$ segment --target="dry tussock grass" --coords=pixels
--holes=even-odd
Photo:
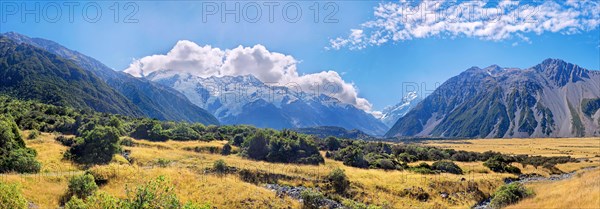
[[[482,198],[491,194],[503,183],[502,179],[515,175],[493,173],[480,162],[456,162],[465,171],[464,175],[445,174],[441,175],[423,175],[405,171],[388,171],[372,169],[362,169],[345,166],[340,162],[326,159],[324,165],[295,165],[254,161],[235,155],[224,156],[219,154],[199,153],[185,149],[191,147],[222,147],[227,141],[184,141],[151,142],[136,140],[134,146],[124,148],[131,151],[130,157],[134,159],[134,165],[129,165],[119,156],[109,165],[97,166],[90,169],[97,177],[106,181],[100,189],[118,197],[125,197],[127,188],[132,189],[136,186],[160,175],[164,175],[172,181],[180,198],[184,201],[193,201],[199,203],[209,203],[219,208],[299,208],[301,203],[288,197],[281,198],[276,196],[275,192],[265,189],[263,185],[244,182],[235,174],[221,176],[205,172],[216,160],[223,159],[229,166],[250,171],[284,175],[291,178],[278,182],[285,185],[324,186],[320,182],[332,169],[339,167],[343,169],[352,183],[352,199],[361,202],[394,208],[469,208]],[[43,165],[43,170],[51,173],[37,177],[13,175],[4,175],[1,180],[21,183],[26,198],[42,208],[58,208],[58,198],[65,192],[69,173],[63,171],[78,171],[77,167],[62,159],[62,154],[67,148],[56,142],[51,134],[43,133],[38,139],[27,141],[27,145],[39,151],[38,158]],[[592,150],[600,140],[596,139],[585,139],[567,147],[568,143],[574,141],[568,139],[564,143],[550,140],[551,145],[539,145],[541,138],[528,141],[510,140],[503,141],[491,140],[476,140],[469,144],[455,144],[432,142],[426,144],[461,150],[476,151],[480,152],[490,150],[516,154],[530,154],[527,150],[538,150],[537,154],[551,156],[565,149],[573,149],[572,156],[588,156],[596,153]],[[585,173],[577,182],[572,182],[567,186],[575,186],[580,184],[597,185],[599,172],[591,174]],[[563,170],[575,170],[592,164],[575,163],[559,165]],[[532,185],[541,198],[546,198],[543,191],[549,189],[548,184]],[[417,193],[428,193],[427,201],[421,201],[413,195]],[[529,167],[520,168],[526,172],[536,172],[546,175],[542,172]],[[538,203],[534,197],[531,203],[523,202],[527,208]],[[562,194],[574,192],[566,189],[555,191]],[[170,162],[166,165],[156,163],[160,159]],[[590,187],[586,192],[598,191],[598,187]],[[57,169],[49,165],[60,164]],[[533,147],[521,147],[529,144]],[[441,196],[448,193],[448,197]]]

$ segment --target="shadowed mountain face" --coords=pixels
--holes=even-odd
[[[600,136],[600,77],[600,72],[588,70],[567,62],[555,59],[548,59],[537,65],[528,69],[515,69],[492,66],[482,69],[475,67],[471,68],[447,81],[403,117],[399,119],[386,135],[388,137],[480,137],[484,138],[505,137],[565,137]]]
[[[299,92],[283,86],[271,86],[267,85],[251,75],[241,76],[228,76],[204,78],[167,70],[153,72],[145,78],[178,90],[185,95],[195,104],[211,112],[224,124],[250,124],[258,127],[279,129],[286,128],[299,128],[321,126],[336,126],[348,129],[357,129],[372,135],[383,135],[388,128],[380,121],[372,115],[349,104],[345,104],[334,98],[323,94],[316,95],[305,92]]]
[[[38,100],[49,104],[64,105],[82,109],[89,109],[101,112],[121,114],[131,116],[141,116],[144,114],[136,106],[119,93],[110,87],[101,79],[89,71],[84,70],[74,63],[42,49],[26,44],[19,44],[4,36],[0,36],[0,92],[16,98]]]
[[[38,38],[32,38],[16,33],[9,32],[2,35],[18,43],[24,43],[46,50],[74,63],[78,65],[83,69],[92,72],[125,97],[138,108],[143,116],[164,120],[195,122],[200,122],[206,124],[219,124],[218,120],[205,110],[193,104],[183,95],[174,89],[157,84],[150,81],[134,77],[125,73],[112,70],[100,62],[90,57],[62,46],[52,41]]]

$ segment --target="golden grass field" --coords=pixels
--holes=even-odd
[[[590,209],[595,209],[600,208],[600,170],[596,169],[595,170],[579,172],[571,179],[553,182],[540,182],[528,184],[527,186],[533,189],[536,194],[534,197],[526,199],[514,205],[507,207],[507,209],[524,209],[539,208],[550,209],[567,208]]]
[[[572,163],[558,164],[556,167],[564,172],[577,172],[576,177],[565,180],[553,182],[546,181],[526,184],[526,186],[533,189],[536,195],[534,197],[526,199],[508,208],[536,209],[565,208],[586,208],[595,209],[600,208],[600,168],[587,171],[580,170],[589,167],[600,167],[600,138],[567,138],[555,139],[535,138],[533,139],[488,139],[466,140],[442,140],[428,141],[422,144],[430,146],[460,150],[482,152],[490,150],[508,154],[523,154],[547,156],[569,156],[580,159],[580,163]],[[513,164],[526,173],[536,173],[548,176],[548,173],[542,169],[536,169],[530,166],[524,168],[519,164]]]
[[[245,182],[236,175],[232,174],[222,176],[206,173],[204,168],[210,168],[216,160],[223,159],[229,166],[241,169],[290,176],[291,180],[279,181],[279,184],[297,186],[318,186],[318,182],[334,168],[339,167],[343,169],[351,182],[351,191],[355,194],[352,200],[390,208],[469,208],[482,198],[488,196],[503,184],[503,179],[514,175],[493,173],[480,162],[456,163],[465,171],[465,175],[423,175],[405,171],[389,171],[370,169],[362,169],[345,166],[340,162],[327,159],[324,165],[293,165],[252,161],[235,155],[226,156],[190,150],[195,147],[222,147],[226,142],[179,141],[153,142],[135,140],[134,146],[123,148],[131,152],[130,156],[133,160],[132,166],[121,156],[117,156],[111,164],[90,168],[109,179],[107,183],[100,186],[100,190],[122,198],[126,195],[125,191],[160,175],[164,175],[173,182],[176,192],[183,202],[190,201],[202,204],[209,203],[216,208],[301,208],[301,202],[287,197],[277,197],[274,191],[266,189],[264,185]],[[1,175],[0,180],[20,184],[26,198],[41,208],[59,208],[59,197],[66,191],[69,176],[82,174],[82,169],[62,159],[62,154],[67,148],[54,140],[55,135],[43,133],[37,140],[26,140],[27,146],[38,150],[38,160],[43,164],[42,173],[35,175]],[[573,165],[560,165],[562,169],[570,171],[593,165],[597,165],[599,158],[594,156],[600,153],[600,139],[568,139],[563,142],[554,139],[549,140],[550,144],[541,143],[540,139],[526,141],[510,140],[473,140],[468,144],[460,144],[435,141],[425,143],[429,146],[437,146],[461,150],[480,151],[494,150],[507,153],[524,154],[531,150],[540,155],[558,155],[562,152],[568,152],[574,156],[592,159],[592,163],[573,163]],[[569,181],[531,185],[537,195],[513,207],[530,208],[558,194],[572,195],[574,199],[579,195],[584,195],[582,206],[595,203],[600,195],[600,188],[598,178],[598,170],[581,175]],[[428,201],[420,201],[406,194],[407,190],[416,190],[420,188],[429,195]],[[468,190],[470,181],[474,182],[479,191],[475,192]],[[587,183],[586,190],[568,187]],[[566,188],[559,190],[548,189],[558,186]],[[442,193],[450,194],[448,198],[441,197]],[[168,164],[159,164],[160,159]]]

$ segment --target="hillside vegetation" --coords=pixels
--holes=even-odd
[[[54,54],[32,46],[24,44],[18,44],[3,36],[0,36],[0,93],[23,99],[31,99],[44,102],[45,103],[72,107],[80,109],[87,109],[102,112],[113,113],[134,116],[141,116],[144,114],[140,110],[122,95],[111,88],[103,81],[92,73],[82,69],[77,65]]]

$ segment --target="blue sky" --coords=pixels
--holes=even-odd
[[[224,23],[219,15],[208,15],[202,7],[210,4],[222,9],[222,2],[178,1],[135,2],[132,7],[124,8],[124,2],[119,3],[119,21],[114,23],[113,1],[97,2],[102,12],[98,22],[90,23],[82,16],[82,8],[90,2],[82,2],[74,11],[73,22],[69,21],[66,7],[62,6],[61,16],[56,23],[48,22],[55,16],[53,8],[42,1],[39,6],[42,13],[46,7],[50,17],[42,16],[37,24],[33,15],[27,15],[25,20],[21,19],[23,7],[35,8],[35,2],[19,3],[9,2],[0,3],[0,32],[12,31],[35,37],[49,39],[93,57],[117,70],[126,69],[132,61],[150,55],[167,53],[180,40],[189,40],[201,46],[206,45],[222,49],[231,49],[241,45],[248,47],[260,44],[270,51],[292,56],[297,62],[297,70],[301,75],[330,70],[337,71],[346,82],[353,83],[358,89],[359,97],[366,98],[373,106],[372,110],[380,110],[384,107],[400,102],[403,86],[425,83],[427,90],[433,90],[436,83],[440,83],[472,66],[485,67],[494,64],[506,67],[526,68],[536,64],[547,58],[559,58],[595,70],[600,69],[600,31],[596,22],[579,28],[577,24],[558,31],[548,28],[525,31],[507,32],[509,36],[482,35],[476,31],[458,33],[454,30],[431,31],[436,29],[428,29],[424,35],[418,31],[407,31],[413,35],[395,40],[390,39],[381,44],[365,44],[367,39],[378,32],[390,33],[378,27],[365,28],[362,24],[379,19],[374,14],[374,8],[389,4],[401,4],[396,2],[366,1],[336,1],[326,10],[324,1],[285,1],[275,8],[274,22],[270,22],[266,15],[267,9],[262,1],[254,2],[261,7],[262,14],[260,22],[252,23],[241,18],[238,24],[230,14]],[[291,2],[299,4],[302,11],[302,17],[295,23],[287,21],[281,16],[283,5]],[[359,44],[347,43],[340,47],[333,47],[332,40],[354,40],[351,29],[362,31]],[[135,6],[138,10],[132,19],[137,19],[138,23],[124,23],[123,19]],[[335,6],[338,11],[332,16],[338,23],[324,23],[323,20]],[[318,24],[314,22],[314,12],[310,6],[319,3],[320,8]],[[589,14],[578,18],[597,19],[597,14]],[[227,1],[226,6],[234,7],[235,1]],[[241,7],[253,1],[239,1]],[[16,4],[18,11],[14,15],[12,9]],[[249,16],[256,16],[249,10]],[[205,22],[202,15],[207,15]]]

